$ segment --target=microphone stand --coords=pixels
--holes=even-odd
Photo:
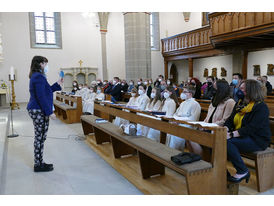
[[[10,109],[11,123],[12,134],[11,134],[6,137],[11,138],[18,137],[19,135],[14,133],[13,118],[13,111],[12,113],[13,108],[11,107],[13,107],[10,94],[10,88],[9,90],[9,95],[10,105]],[[10,81],[13,83],[12,81],[15,81],[13,80],[11,80],[11,77],[10,77]]]

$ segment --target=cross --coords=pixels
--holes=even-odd
[[[81,59],[78,63],[79,63],[81,68],[83,61]]]

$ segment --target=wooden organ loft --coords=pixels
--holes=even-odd
[[[243,77],[247,79],[247,60],[248,52],[259,50],[263,48],[267,48],[274,47],[274,12],[216,12],[208,14],[209,24],[201,28],[162,39],[162,54],[164,58],[165,70],[165,79],[169,78],[168,71],[168,62],[171,61],[188,59],[189,71],[189,77],[193,77],[193,59],[198,58],[207,57],[230,54],[236,51],[241,51],[243,55],[242,70]]]

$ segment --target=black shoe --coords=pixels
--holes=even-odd
[[[42,164],[38,166],[34,166],[34,172],[43,172],[52,171],[54,169],[52,164],[50,164],[42,163]]]
[[[228,181],[236,183],[240,183],[241,181],[245,179],[246,181],[246,183],[248,183],[250,178],[250,172],[248,171],[246,175],[240,178],[236,178],[232,176],[228,177]]]

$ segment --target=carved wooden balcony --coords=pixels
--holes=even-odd
[[[214,49],[210,41],[211,32],[210,27],[211,26],[207,26],[192,31],[183,33],[170,37],[161,40],[162,42],[162,53],[165,58],[165,59],[170,60],[180,59],[193,57],[198,54],[196,53],[203,52]]]
[[[214,47],[235,46],[243,46],[256,47],[256,44],[260,44],[263,46],[269,46],[274,45],[274,12],[216,12],[209,14],[209,18],[211,31],[211,35],[210,39]]]

